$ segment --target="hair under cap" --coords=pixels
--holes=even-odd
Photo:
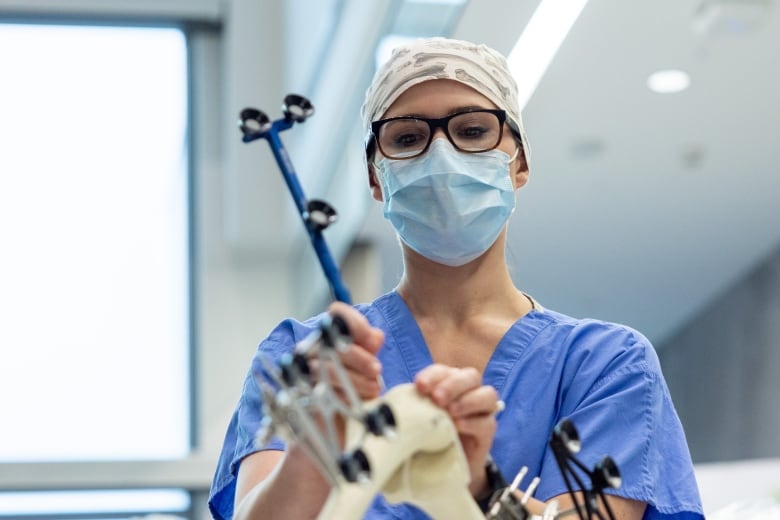
[[[448,79],[457,81],[476,90],[506,112],[508,123],[521,136],[526,162],[529,158],[530,152],[519,109],[517,87],[504,56],[487,45],[439,37],[416,40],[395,48],[389,60],[377,71],[367,92],[361,112],[366,138],[371,138],[371,122],[381,118],[397,98],[410,87],[423,82],[436,79]]]

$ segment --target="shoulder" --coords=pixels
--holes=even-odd
[[[632,327],[624,324],[589,318],[575,318],[546,308],[543,312],[549,323],[540,333],[540,339],[553,346],[560,355],[565,356],[568,364],[576,364],[601,365],[607,370],[629,365],[641,365],[652,371],[659,370],[658,359],[652,344],[645,335]]]
[[[301,321],[295,318],[287,318],[278,323],[269,333],[262,343],[280,343],[297,342],[303,339],[315,329],[325,313]]]
[[[650,345],[649,340],[639,331],[628,325],[592,318],[577,318],[549,309],[545,309],[541,312],[548,318],[550,328],[557,333],[566,335],[571,343],[587,341],[616,342],[628,345]]]
[[[540,331],[534,343],[535,348],[554,368],[561,394],[568,403],[581,403],[590,396],[598,395],[610,388],[619,393],[621,385],[638,384],[646,388],[657,387],[662,389],[662,394],[666,391],[657,354],[647,337],[632,327],[623,324],[590,318],[584,319],[576,318],[546,309],[542,313],[547,323]]]

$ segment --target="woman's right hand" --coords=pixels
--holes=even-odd
[[[379,384],[382,367],[376,356],[384,342],[384,334],[382,330],[372,326],[362,314],[349,305],[342,302],[333,302],[328,309],[329,314],[339,317],[345,322],[351,339],[351,343],[346,351],[339,352],[339,358],[349,377],[350,381],[361,400],[368,400],[376,398],[380,395],[381,389]],[[330,381],[337,393],[343,395],[344,389],[333,367],[328,367]],[[319,372],[319,360],[315,357],[309,360],[312,375],[317,379]]]
[[[330,491],[330,486],[311,459],[309,453],[299,445],[294,445],[286,453],[270,450],[256,452],[245,457],[239,467],[235,500],[235,519],[284,517],[291,518],[314,518],[322,507]],[[365,317],[351,306],[341,302],[335,302],[329,306],[328,312],[343,319],[348,329],[351,340],[349,348],[338,355],[358,396],[363,400],[373,399],[379,396],[381,389],[378,382],[381,371],[381,365],[376,356],[384,341],[384,332],[370,325]],[[329,366],[331,381],[337,393],[343,394],[340,381]],[[315,357],[310,360],[311,375],[317,379],[319,371]],[[343,435],[343,421],[338,421],[339,436]],[[289,500],[279,500],[278,497],[290,497]],[[294,497],[288,493],[294,489]]]

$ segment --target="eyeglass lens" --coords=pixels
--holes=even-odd
[[[502,126],[498,116],[491,112],[472,111],[454,115],[449,118],[446,133],[452,144],[459,150],[469,152],[479,152],[491,150],[497,146],[501,138]],[[378,139],[380,150],[387,157],[393,159],[409,158],[421,154],[427,147],[432,137],[432,123],[425,119],[408,117],[388,121],[380,127]]]

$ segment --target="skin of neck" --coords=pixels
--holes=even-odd
[[[465,265],[453,267],[440,264],[426,258],[411,249],[402,242],[404,262],[404,273],[396,290],[416,317],[440,317],[455,320],[464,320],[472,316],[484,313],[497,313],[518,317],[530,310],[530,302],[514,285],[509,273],[504,254],[506,227],[496,241],[483,255]]]

